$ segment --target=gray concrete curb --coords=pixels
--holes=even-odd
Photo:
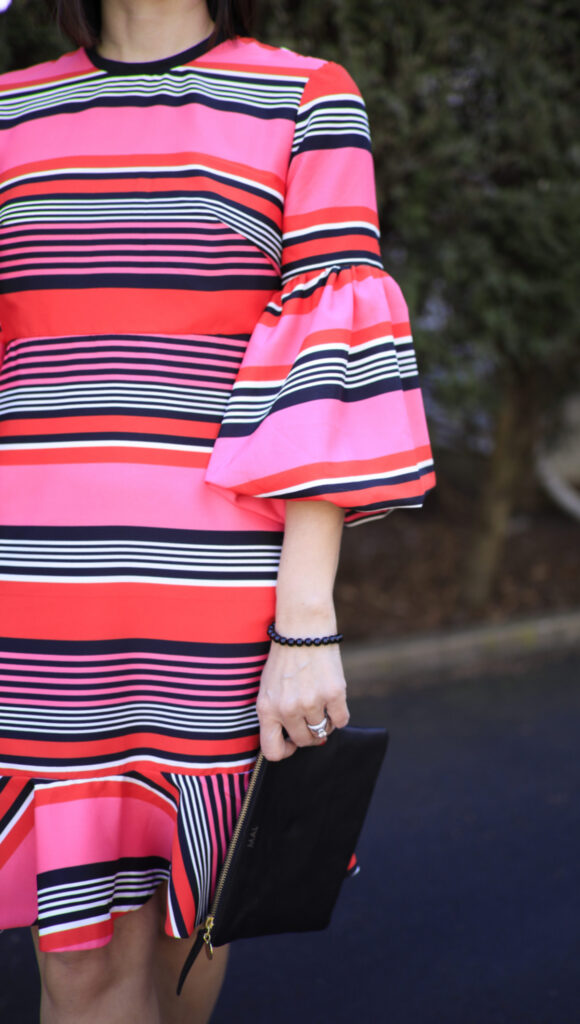
[[[509,659],[519,660],[556,651],[580,650],[580,609],[570,612],[550,615],[498,625],[487,625],[451,632],[418,635],[395,641],[345,644],[343,650],[345,670],[350,696],[379,696],[396,689],[413,687],[417,688],[438,682],[444,677],[459,678],[461,674],[483,673]]]

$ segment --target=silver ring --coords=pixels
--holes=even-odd
[[[328,724],[328,718],[326,715],[323,720],[316,725],[312,725],[306,721],[307,726],[312,733],[319,739],[324,739],[327,737],[326,728]]]

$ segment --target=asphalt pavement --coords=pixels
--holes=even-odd
[[[391,736],[389,751],[358,850],[361,874],[345,881],[330,929],[324,933],[239,942],[212,1024],[344,1024],[363,1021],[367,1024],[580,1024],[580,657],[577,653],[510,668],[484,678],[474,677],[352,701],[353,725],[386,724]],[[15,931],[0,935],[0,1024],[37,1024],[37,978],[27,932]]]

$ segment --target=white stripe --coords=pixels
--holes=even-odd
[[[70,786],[83,786],[92,781],[99,782],[113,782],[140,788],[148,792],[153,792],[170,806],[175,809],[175,801],[164,791],[151,786],[139,779],[130,778],[123,774],[120,775],[114,774],[109,776],[100,776],[92,780],[90,778],[57,780],[51,781],[45,783],[41,782],[35,784],[35,791],[39,791],[66,788]]]
[[[45,926],[39,921],[39,933],[41,936],[54,934],[69,931],[71,927],[71,923],[67,922],[57,925]],[[110,914],[93,916],[84,919],[76,925],[84,928],[90,925],[112,920]],[[72,926],[74,928],[74,921]]]
[[[29,795],[19,809],[16,815],[9,821],[8,825],[4,828],[0,834],[0,842],[4,842],[13,829],[18,823],[27,810],[34,801],[35,799],[35,794],[33,790]]]
[[[299,113],[299,117],[324,103],[345,101],[349,104],[356,104],[364,109],[364,102],[361,97],[357,96],[355,92],[330,93],[326,94],[322,97],[318,97],[310,101],[300,105]]]
[[[277,491],[259,493],[257,497],[265,498],[302,491],[314,487],[332,485],[343,483],[352,484],[386,478],[390,478],[417,472],[432,466],[432,460],[426,460],[409,466],[390,471],[380,471],[373,474],[355,475],[344,477],[312,479],[294,486],[285,487]]]
[[[213,585],[220,588],[270,588],[275,586],[275,580],[250,578],[246,579],[194,579],[182,577],[169,578],[165,577],[149,577],[141,575],[114,575],[101,577],[93,574],[89,577],[71,577],[54,574],[47,575],[37,574],[6,574],[0,573],[0,581],[35,582],[52,582],[62,584],[90,585],[98,583],[116,584],[121,583],[138,583],[165,586],[209,587]]]
[[[327,276],[334,272],[339,271],[345,266],[350,267],[355,261],[357,266],[369,265],[381,270],[383,269],[380,257],[362,256],[357,256],[356,261],[348,256],[340,259],[333,255],[334,262],[334,266]],[[310,273],[325,267],[325,259],[323,255],[319,261],[307,264],[300,261],[299,271],[295,269],[282,275],[283,285],[289,281],[298,273],[303,274]],[[303,288],[311,287],[314,282],[308,282]]]
[[[286,241],[295,238],[299,238],[327,230],[343,231],[354,230],[358,228],[369,229],[378,239],[380,236],[380,231],[374,224],[368,221],[347,221],[341,220],[338,222],[324,222],[299,230],[291,231],[283,233],[283,240]]]
[[[224,551],[224,556],[249,555],[253,553],[260,555],[265,552],[278,552],[282,545],[271,543],[242,545],[244,544],[181,544],[165,542],[118,540],[89,540],[77,541],[72,539],[63,541],[53,540],[40,541],[14,540],[3,538],[0,542],[0,549],[33,550],[53,549],[67,551],[71,549],[81,550],[85,548],[99,550],[120,550],[136,548],[142,548],[144,552],[153,551],[158,551],[162,554],[181,553],[188,555],[192,553],[202,552],[217,556]]]
[[[188,453],[197,452],[209,452],[208,448],[187,444],[167,444],[142,441],[121,441],[110,440],[72,441],[59,442],[12,444],[4,444],[0,445],[0,451],[58,450],[63,449],[75,449],[124,448],[166,450],[180,451]]]
[[[184,172],[199,171],[214,175],[229,182],[233,181],[249,186],[254,190],[268,194],[283,202],[283,193],[257,180],[215,167],[210,164],[196,163],[177,164],[169,163],[161,165],[115,165],[114,168],[68,165],[59,166],[58,171],[50,170],[43,171],[39,169],[33,172],[4,179],[3,187],[12,187],[30,180],[51,179],[57,172],[59,179],[63,176],[76,176],[97,175],[106,181],[111,177],[125,174],[137,177],[141,173],[154,173],[161,178],[174,172]]]
[[[88,773],[80,782],[99,781],[97,777],[91,777],[90,773],[113,767],[124,766],[128,771],[130,765],[159,765],[165,772],[168,766],[183,773],[185,766],[189,772],[196,770],[203,774],[207,774],[209,769],[221,769],[225,771],[237,768],[245,770],[252,766],[256,759],[249,755],[244,758],[197,762],[192,755],[187,762],[174,760],[168,752],[165,757],[149,754],[125,755],[110,759],[98,759],[91,767],[81,766],[75,767],[69,762],[63,766],[48,765],[44,762],[29,761],[26,765],[26,772],[45,774],[48,770],[51,775],[59,775],[70,776],[71,770]],[[7,774],[12,773],[15,767],[14,762],[0,760],[0,769],[6,769]],[[22,771],[22,767],[18,764],[18,770]]]

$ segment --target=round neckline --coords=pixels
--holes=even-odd
[[[146,74],[159,74],[168,71],[177,66],[190,63],[216,46],[224,40],[217,38],[212,33],[202,41],[180,52],[158,60],[143,62],[126,62],[104,57],[93,47],[85,47],[85,53],[91,63],[98,69],[117,75]]]

